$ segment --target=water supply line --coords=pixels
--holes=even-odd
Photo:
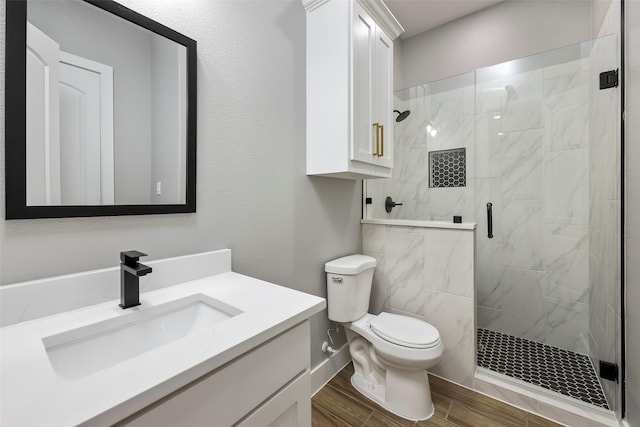
[[[326,353],[329,353],[330,356],[334,354],[337,351],[326,341],[324,341],[322,345],[322,351]]]
[[[330,358],[336,351],[332,336],[331,337],[331,332],[339,333],[339,326],[340,325],[336,324],[334,329],[330,328],[327,330],[327,334],[329,338],[329,342],[325,341],[323,342],[322,347],[322,351],[325,353],[329,353]]]

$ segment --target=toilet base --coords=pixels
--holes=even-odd
[[[406,419],[414,421],[419,421],[431,418],[434,413],[434,407],[431,396],[427,373],[425,370],[420,372],[399,370],[387,367],[384,384],[377,384],[367,380],[357,371],[351,376],[351,384],[363,395],[394,414]]]

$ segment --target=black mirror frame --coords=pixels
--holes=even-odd
[[[152,214],[191,213],[196,211],[196,127],[197,105],[197,45],[196,41],[111,0],[82,0],[97,7],[187,47],[187,125],[186,204],[135,205],[27,206],[26,199],[26,42],[27,0],[6,0],[5,114],[5,197],[6,219],[24,219],[131,215]]]

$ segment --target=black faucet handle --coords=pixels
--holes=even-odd
[[[132,250],[130,251],[126,251],[120,252],[120,256],[121,262],[122,262],[126,265],[131,266],[136,266],[137,263],[140,257],[147,256],[147,254],[141,252],[136,250]]]

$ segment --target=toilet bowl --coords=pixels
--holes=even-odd
[[[442,356],[443,347],[437,329],[426,322],[410,317],[383,312],[378,315],[368,314],[346,326],[367,340],[374,348],[378,357],[390,364],[396,366],[400,369],[413,369],[426,370],[437,364]]]
[[[362,255],[351,255],[324,264],[327,275],[329,319],[341,323],[345,328],[355,372],[351,379],[352,385],[361,393],[396,415],[412,420],[422,420],[430,418],[434,411],[426,370],[436,365],[442,357],[444,349],[437,329],[428,323],[411,317],[383,312],[378,315],[367,313],[374,270],[376,263],[375,258]]]

